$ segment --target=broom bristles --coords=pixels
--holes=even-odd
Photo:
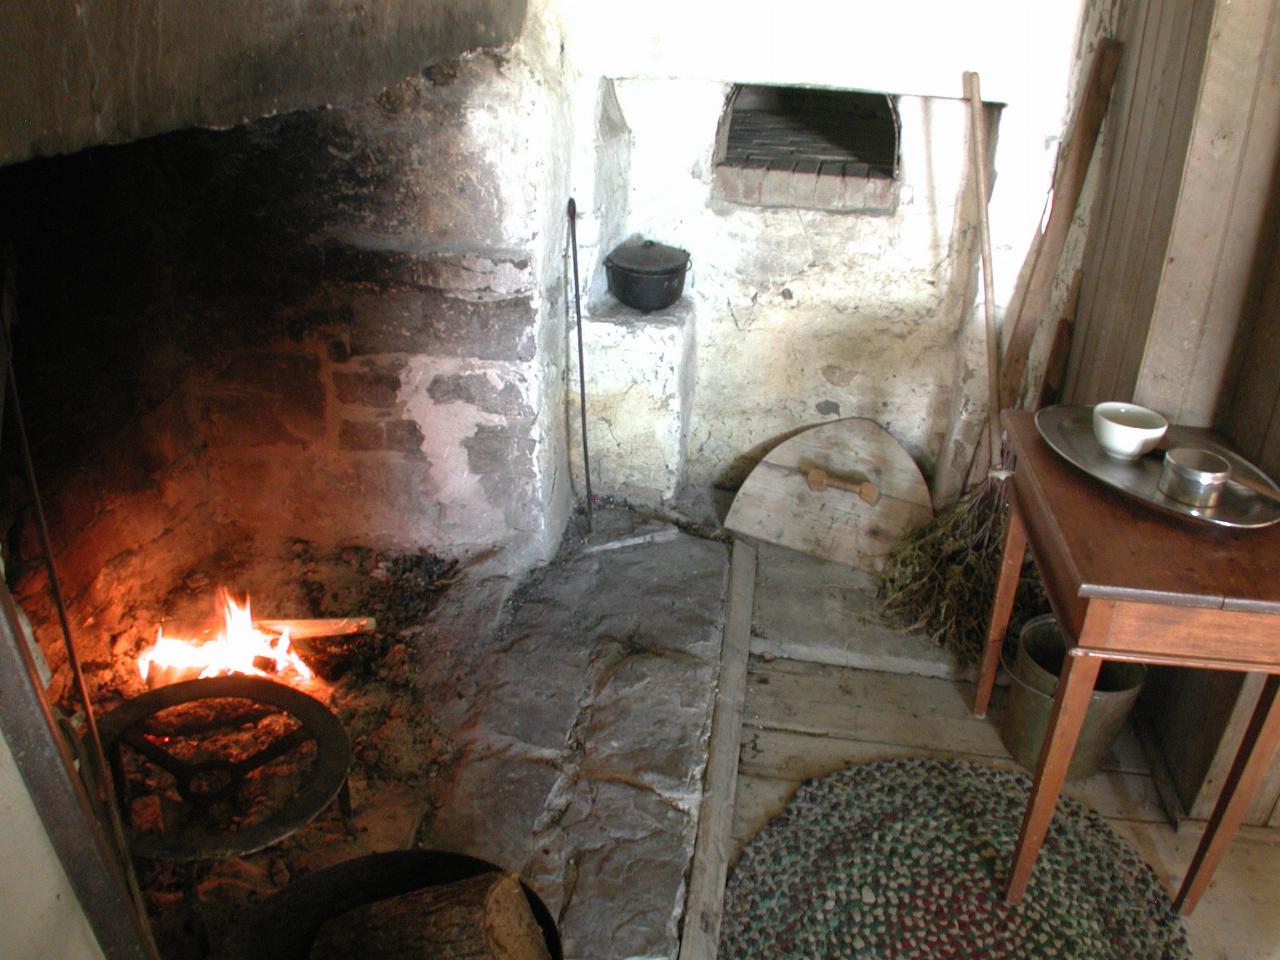
[[[1007,483],[1014,473],[1012,451],[1003,442],[985,478],[894,546],[880,575],[877,596],[882,618],[901,628],[923,631],[936,645],[949,649],[963,666],[981,661],[995,593],[1008,515]],[[1051,611],[1039,572],[1027,551],[1004,640],[1007,647],[1029,617]],[[983,444],[977,444],[970,470]]]
[[[882,616],[899,626],[924,631],[935,644],[949,648],[963,664],[975,663],[981,658],[992,599],[994,594],[1007,515],[1004,475],[994,472],[897,544],[890,555],[880,578],[878,594]]]

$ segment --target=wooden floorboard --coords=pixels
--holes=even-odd
[[[962,681],[813,663],[787,657],[751,656],[748,662],[731,818],[721,817],[719,855],[727,860],[730,872],[744,847],[776,815],[804,781],[848,766],[894,756],[925,755],[955,757],[1012,768],[1014,763],[998,735],[1007,693],[999,690],[987,718],[978,720],[969,713],[975,685]],[[1242,834],[1229,851],[1210,889],[1187,924],[1196,960],[1280,960],[1280,911],[1274,909],[1280,888],[1280,845],[1257,842]],[[1133,843],[1169,889],[1176,889],[1195,849],[1200,831],[1187,822],[1176,833],[1165,818],[1153,776],[1133,730],[1126,728],[1105,757],[1100,771],[1083,781],[1069,783],[1064,793],[1101,812],[1115,830]],[[792,612],[793,623],[780,625],[777,639],[785,650],[782,625],[798,636],[807,636],[804,616],[830,615],[798,604]],[[697,947],[706,960],[714,956],[714,938],[709,935]],[[696,903],[694,886],[707,884],[696,868],[691,877],[691,907]],[[857,634],[860,613],[850,614],[850,632]],[[1273,841],[1280,841],[1280,831],[1267,831]],[[711,898],[719,896],[719,886],[709,888]],[[762,568],[769,560],[764,552],[758,560]]]
[[[737,796],[729,847],[729,860],[731,867],[736,864],[743,848],[768,822],[781,813],[791,796],[801,784],[797,781],[740,773],[737,786]]]
[[[974,685],[960,681],[890,674],[787,660],[754,658],[750,660],[734,812],[728,846],[731,868],[748,842],[772,819],[781,813],[797,788],[807,779],[835,772],[851,764],[898,756],[925,755],[963,758],[1008,768],[1017,767],[998,736],[1002,713],[999,699],[986,719],[978,720],[969,715]],[[1280,911],[1275,911],[1275,890],[1280,889],[1280,847],[1237,838],[1206,896],[1187,923],[1197,960],[1280,960]],[[1068,784],[1064,793],[1100,812],[1120,835],[1133,842],[1167,887],[1175,890],[1195,848],[1198,830],[1173,831],[1161,806],[1154,779],[1133,731],[1126,729],[1096,775]]]
[[[993,758],[1009,758],[1000,736],[1004,697],[1002,691],[984,718],[976,718],[971,711],[975,687],[972,682],[878,672],[780,659],[768,661],[752,658],[749,675],[745,722],[753,727],[835,737],[930,751],[944,745],[951,753]],[[1105,771],[1150,776],[1150,768],[1132,731],[1126,730],[1104,757],[1101,766]]]
[[[834,736],[747,727],[743,735],[740,773],[774,779],[798,782],[833,773],[853,764],[906,756],[934,756],[965,759],[1011,770],[1023,769],[1007,754],[978,754],[948,747],[907,745],[900,742],[879,742]],[[1156,823],[1167,823],[1154,782],[1148,774],[1102,771],[1086,779],[1068,783],[1064,791],[1066,795],[1085,803],[1106,817]]]
[[[729,576],[728,597],[719,682],[710,735],[705,788],[689,882],[689,893],[683,922],[679,960],[714,960],[717,949],[726,878],[732,852],[729,844],[738,778],[737,773],[748,668],[751,615],[757,566],[755,550],[751,545],[740,541],[734,543]]]

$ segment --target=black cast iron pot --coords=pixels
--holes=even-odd
[[[640,242],[627,242],[615,248],[605,259],[609,291],[624,304],[645,312],[662,309],[676,302],[681,296],[690,259],[688,251],[647,240]]]

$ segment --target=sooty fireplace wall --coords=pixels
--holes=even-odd
[[[435,65],[355,106],[297,112],[220,131],[188,131],[0,169],[0,186],[19,275],[15,354],[65,587],[91,663],[157,620],[170,587],[236,555],[269,563],[290,539],[406,550],[425,546],[455,556],[491,555],[500,567],[519,568],[553,550],[567,512],[562,389],[564,318],[560,169],[547,144],[559,121],[556,101],[523,61],[478,54]],[[53,627],[29,510],[16,483],[9,499],[13,572],[31,571],[16,592],[36,623]]]

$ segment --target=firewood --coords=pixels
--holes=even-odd
[[[550,960],[543,935],[531,912],[520,883],[514,875],[495,871],[447,885],[429,887],[353,909],[328,921],[319,928],[309,960],[347,960],[353,956],[368,960]]]
[[[261,630],[271,633],[282,633],[287,629],[292,639],[346,636],[354,634],[371,633],[376,632],[377,627],[375,617],[347,617],[343,618],[302,619],[254,619],[254,626]]]
[[[256,618],[252,621],[254,627],[266,633],[279,634],[288,629],[291,639],[303,639],[346,636],[377,632],[377,623],[374,617],[354,617],[295,619]],[[204,641],[211,640],[224,625],[220,620],[196,621],[174,620],[165,622],[162,626],[164,633],[169,636]]]

